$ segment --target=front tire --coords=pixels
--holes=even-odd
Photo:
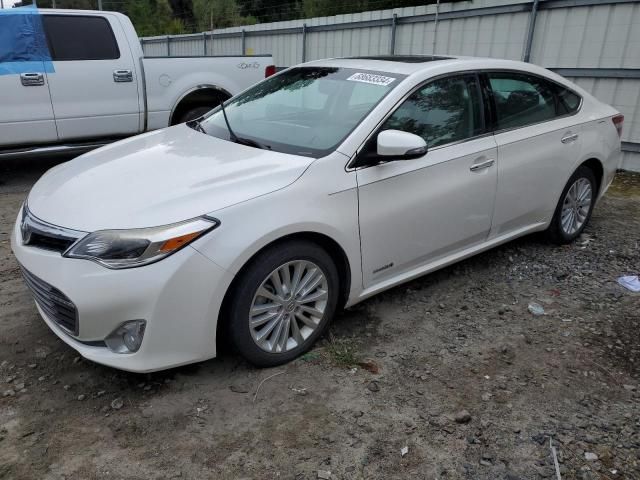
[[[592,170],[585,166],[580,166],[570,178],[562,193],[551,223],[546,232],[549,239],[553,242],[559,244],[566,244],[572,242],[582,233],[589,221],[594,207],[597,195],[597,182]]]
[[[335,313],[338,301],[339,278],[336,266],[325,250],[312,242],[295,240],[275,245],[258,255],[246,268],[236,282],[229,307],[229,332],[233,345],[250,363],[260,367],[270,367],[288,362],[310,349],[327,328]]]

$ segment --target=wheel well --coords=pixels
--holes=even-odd
[[[598,159],[592,158],[580,164],[581,166],[585,166],[590,169],[593,173],[596,179],[597,185],[596,190],[599,194],[604,172],[601,162]]]
[[[207,87],[197,89],[189,93],[180,100],[172,112],[170,120],[170,125],[174,125],[180,122],[180,120],[185,113],[194,108],[202,106],[205,106],[213,108],[232,96],[225,91],[215,88],[205,88]]]
[[[338,306],[343,307],[347,302],[351,284],[351,271],[346,254],[340,245],[334,240],[326,235],[314,232],[299,232],[279,238],[266,245],[253,255],[242,267],[238,272],[228,288],[224,298],[222,304],[217,325],[217,339],[221,340],[224,335],[220,335],[222,327],[224,329],[228,318],[228,312],[231,297],[237,281],[255,258],[267,249],[290,240],[306,240],[314,243],[320,246],[330,255],[336,266],[339,275],[340,287]]]

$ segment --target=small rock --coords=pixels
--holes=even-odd
[[[101,390],[97,392],[97,397],[99,397],[103,396],[106,392],[105,390]]]
[[[86,395],[82,394],[80,394],[77,398],[78,401],[84,401],[86,397]]]
[[[367,387],[371,392],[377,392],[381,389],[380,388],[377,382],[373,381],[369,383]]]
[[[78,356],[76,356],[73,360],[73,364],[77,364],[78,363],[82,360],[82,357]]]
[[[124,405],[124,403],[122,399],[120,398],[115,398],[111,403],[111,407],[115,410],[120,410]]]
[[[71,385],[65,385],[64,384],[63,389],[68,391],[71,387],[69,386]]]
[[[12,396],[15,396],[15,391],[11,389],[7,390],[3,393],[4,398],[5,397]]]
[[[318,470],[317,474],[317,478],[323,480],[330,480],[331,478],[331,472],[329,471],[322,470]]]
[[[23,383],[19,383],[15,384],[15,390],[18,391],[23,390],[25,387],[25,383],[21,382]]]
[[[37,368],[37,364],[35,363],[31,364],[30,364],[27,366],[31,369],[33,369]]]
[[[598,460],[598,455],[592,452],[585,452],[584,456],[587,461],[594,461]]]
[[[455,422],[461,424],[465,424],[470,422],[472,418],[470,414],[467,410],[461,410],[461,411],[457,413],[454,417]]]
[[[630,391],[634,391],[636,390],[636,386],[634,385],[626,385],[627,384],[623,385],[623,387],[624,389]]]
[[[401,457],[403,457],[408,454],[409,450],[408,446],[404,446],[403,448],[402,446],[400,453],[401,453]]]
[[[539,304],[535,302],[531,302],[528,306],[528,311],[531,313],[536,316],[544,315],[545,311],[543,307]]]

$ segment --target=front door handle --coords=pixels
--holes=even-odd
[[[131,70],[115,70],[113,73],[113,78],[114,82],[120,83],[123,82],[132,82],[133,80],[133,74]]]
[[[487,159],[487,160],[474,164],[470,167],[470,171],[474,172],[477,171],[485,169],[490,167],[494,164],[494,160],[492,159]]]
[[[44,86],[44,75],[41,73],[24,73],[20,75],[21,82],[23,86]]]
[[[574,134],[568,134],[563,137],[562,137],[561,141],[564,145],[565,144],[575,141],[578,137],[578,134],[576,133]]]

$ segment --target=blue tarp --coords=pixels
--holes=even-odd
[[[35,7],[23,7],[12,9],[0,9],[0,75],[17,74],[32,72],[39,72],[54,73],[54,68],[46,39],[40,14]]]

